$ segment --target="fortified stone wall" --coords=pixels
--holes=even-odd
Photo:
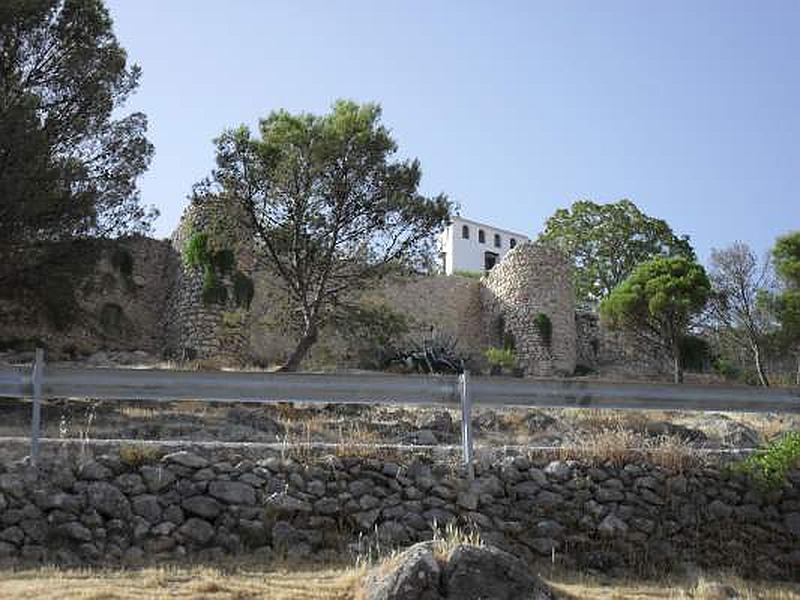
[[[576,332],[574,308],[575,303],[571,275],[571,264],[567,257],[557,249],[543,244],[527,242],[509,251],[504,260],[493,268],[484,279],[484,309],[489,328],[489,333],[496,346],[502,346],[504,333],[511,333],[514,339],[516,360],[525,374],[541,376],[573,374],[576,363]],[[536,325],[538,315],[545,315],[551,326],[549,334]]]
[[[708,569],[733,568],[763,578],[800,578],[800,471],[790,472],[786,484],[766,492],[747,477],[719,466],[694,467],[677,472],[644,461],[620,465],[596,465],[580,462],[517,457],[476,464],[476,479],[470,482],[447,466],[420,457],[398,462],[357,457],[281,458],[279,454],[243,454],[231,449],[201,455],[183,451],[148,460],[147,455],[125,454],[126,462],[114,453],[77,466],[73,456],[42,460],[39,470],[21,462],[3,464],[0,479],[0,558],[7,563],[39,562],[67,564],[134,564],[191,558],[212,561],[225,554],[256,552],[261,556],[339,558],[364,551],[366,543],[392,549],[432,537],[432,525],[453,522],[478,529],[485,540],[530,561],[545,560],[568,566],[614,572],[664,573],[685,564]]]
[[[160,352],[164,342],[165,316],[163,308],[169,294],[177,261],[169,243],[142,236],[133,236],[104,243],[93,272],[76,290],[76,297],[81,311],[74,324],[64,330],[56,329],[31,307],[4,303],[0,308],[0,340],[36,339],[47,347],[51,358],[62,358],[104,350],[141,350],[156,354]]]
[[[577,351],[577,364],[594,369],[611,367],[622,375],[632,377],[645,377],[671,374],[672,367],[670,359],[662,349],[639,338],[628,332],[612,330],[605,326],[597,314],[592,312],[575,312]]]

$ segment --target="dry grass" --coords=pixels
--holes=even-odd
[[[0,571],[0,598],[36,598],[40,600],[112,600],[154,599],[271,600],[347,600],[355,598],[368,566],[311,568],[303,565],[293,567],[284,565],[279,567],[235,567],[229,571],[223,568],[179,566],[138,570],[62,569],[51,567],[18,571]],[[556,569],[542,574],[543,578],[565,598],[576,600],[725,600],[732,597],[747,600],[781,600],[800,599],[800,584],[746,581],[729,574],[705,574],[689,577],[648,580],[610,578]],[[476,542],[467,531],[442,530],[440,542],[444,553],[457,544]]]
[[[212,568],[170,568],[135,570],[106,570],[46,568],[12,572],[0,572],[0,598],[36,598],[40,600],[88,600],[191,599],[208,598],[218,600],[294,600],[349,600],[354,596],[357,583],[364,574],[358,569],[284,570],[240,570],[232,575]]]
[[[609,578],[559,570],[542,575],[546,581],[565,598],[572,600],[654,600],[658,599],[681,600],[691,599],[696,600],[787,600],[800,598],[800,584],[780,582],[757,582],[744,580],[734,575],[723,573],[648,580]]]
[[[695,448],[678,437],[668,436],[648,437],[619,425],[616,426],[581,434],[579,438],[572,440],[558,449],[558,454],[561,459],[577,459],[598,464],[611,464],[618,467],[639,460],[646,459],[652,464],[662,466],[673,471],[680,472],[689,467],[700,463],[704,459]]]

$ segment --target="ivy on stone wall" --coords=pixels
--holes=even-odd
[[[544,344],[549,348],[552,342],[552,323],[549,317],[543,313],[538,313],[534,319],[534,325],[538,332]]]
[[[186,241],[183,250],[183,259],[186,266],[203,269],[203,284],[201,296],[204,305],[218,304],[223,305],[227,303],[230,295],[224,280],[229,277],[232,279],[233,291],[233,299],[236,306],[242,308],[249,308],[254,295],[254,284],[251,278],[238,270],[234,270],[236,266],[236,258],[234,252],[229,248],[217,248],[206,232],[193,232]]]

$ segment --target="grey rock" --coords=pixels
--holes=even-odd
[[[162,510],[157,497],[153,495],[143,494],[133,498],[131,502],[133,513],[144,518],[150,523],[156,523],[161,520]]]
[[[93,483],[88,487],[87,494],[89,505],[94,508],[100,513],[108,517],[126,519],[130,517],[131,513],[130,502],[120,490],[107,482],[98,481]]]
[[[363,531],[370,530],[373,526],[381,512],[379,508],[371,510],[360,512],[353,514],[352,517],[358,527]]]
[[[368,573],[362,586],[363,600],[441,600],[445,597],[440,593],[441,568],[434,556],[432,543],[427,542],[411,546],[392,561],[392,567],[379,566]]]
[[[126,473],[117,477],[114,483],[127,495],[137,495],[145,492],[146,489],[141,476],[135,473]]]
[[[198,545],[205,545],[214,537],[214,529],[212,525],[206,521],[198,518],[192,517],[187,520],[178,530],[182,536]]]
[[[25,482],[20,476],[8,473],[0,474],[0,491],[1,491],[14,497],[21,498],[25,496]]]
[[[730,517],[733,511],[732,507],[719,500],[715,500],[709,504],[708,509],[709,514],[713,517],[717,519],[726,519]]]
[[[152,493],[158,493],[167,487],[175,481],[175,475],[167,468],[163,466],[157,466],[145,465],[140,467],[139,471],[148,489]]]
[[[565,529],[563,525],[556,521],[551,519],[540,521],[535,526],[536,534],[543,537],[550,538],[556,538],[562,535]]]
[[[81,479],[99,481],[108,479],[113,475],[112,471],[98,462],[93,460],[90,460],[79,467],[78,474]]]
[[[798,538],[800,538],[800,512],[793,512],[785,515],[784,520],[785,526],[789,533]]]
[[[59,535],[71,540],[82,542],[90,542],[93,536],[91,531],[76,521],[65,523],[56,528],[55,532]]]
[[[598,526],[598,532],[602,537],[609,538],[617,538],[622,537],[628,532],[628,525],[618,517],[612,514],[605,517]]]
[[[544,472],[549,475],[560,481],[566,481],[571,477],[572,469],[565,461],[554,461],[545,466]]]
[[[193,469],[198,469],[203,468],[209,465],[209,461],[206,459],[196,454],[186,451],[178,451],[180,452],[170,453],[161,458],[163,463],[173,463],[185,467]]]
[[[446,592],[446,598],[465,600],[479,600],[489,598],[496,600],[549,600],[555,597],[545,583],[521,560],[511,554],[491,546],[482,547],[459,545],[449,553],[442,577],[443,588]]]
[[[208,493],[212,496],[229,504],[238,504],[253,505],[256,501],[256,494],[254,488],[247,483],[235,481],[214,481],[209,484]]]
[[[194,496],[184,500],[181,505],[184,510],[189,513],[207,519],[214,519],[221,511],[221,506],[219,502],[213,498],[206,496]]]
[[[11,526],[0,531],[0,540],[7,542],[13,543],[19,546],[24,541],[25,535],[24,531],[20,527],[16,526]]]
[[[552,556],[553,551],[558,549],[560,546],[558,542],[550,538],[535,538],[530,541],[529,545],[534,551],[543,556]]]

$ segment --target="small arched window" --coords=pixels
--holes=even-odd
[[[500,248],[501,246],[501,236],[498,234],[494,234],[494,245],[496,248]]]
[[[462,239],[469,239],[469,228],[466,224],[462,226],[462,231],[461,235]]]
[[[512,250],[516,245],[516,241],[514,238],[510,238],[509,245]]]
[[[480,229],[478,231],[478,239],[479,243],[485,243],[485,234],[484,230]]]

